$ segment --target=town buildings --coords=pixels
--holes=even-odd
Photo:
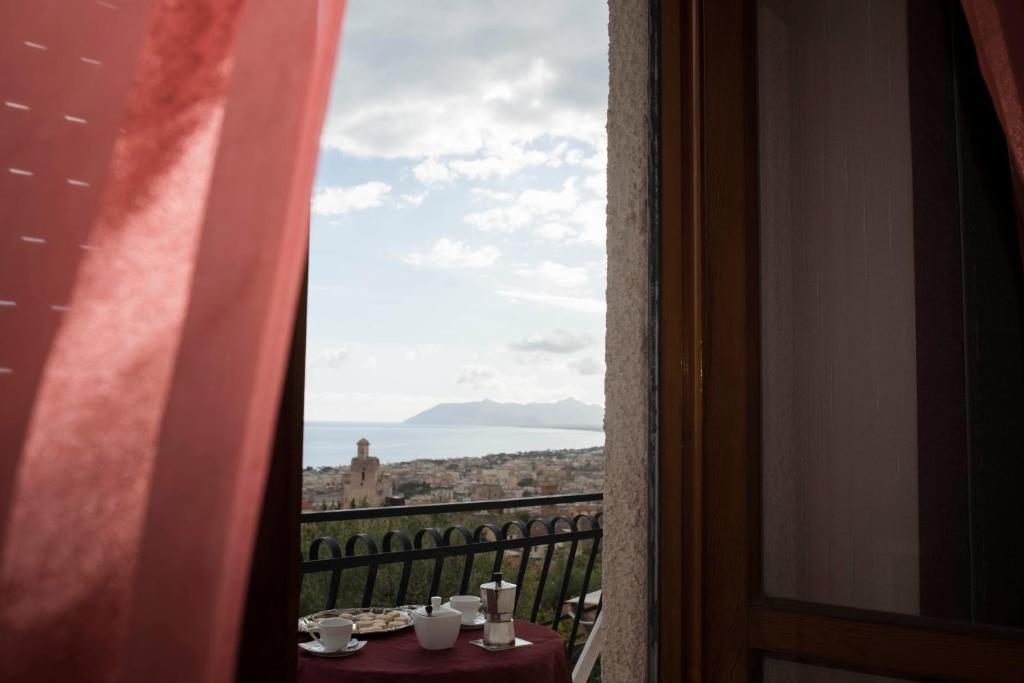
[[[442,459],[421,459],[395,463],[380,464],[377,458],[370,456],[367,442],[365,457],[356,456],[349,466],[307,468],[303,474],[303,508],[307,510],[333,509],[364,504],[385,505],[387,496],[404,496],[407,505],[490,499],[502,499],[561,493],[600,492],[604,486],[604,454],[602,448],[578,449],[488,455],[480,457]]]

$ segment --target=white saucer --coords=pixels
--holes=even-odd
[[[352,655],[358,652],[366,644],[366,640],[358,640],[352,637],[347,647],[341,650],[327,651],[320,642],[315,640],[307,642],[300,643],[299,647],[310,654],[323,657],[344,657]]]
[[[482,628],[486,620],[485,616],[481,613],[478,613],[476,618],[471,623],[461,623],[460,629],[464,630],[469,630]],[[441,605],[444,607],[453,609],[449,600]]]
[[[467,630],[478,629],[482,628],[486,620],[485,616],[482,614],[478,614],[474,621],[469,623],[462,623],[460,627],[463,630]]]

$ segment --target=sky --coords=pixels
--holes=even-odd
[[[401,421],[440,402],[480,400],[543,402],[571,398],[604,405],[606,117],[608,72],[607,7],[603,0],[349,0],[312,200],[305,419],[348,421]]]

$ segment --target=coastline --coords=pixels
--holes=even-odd
[[[493,427],[517,429],[544,429],[573,430],[595,432],[603,432],[605,427],[596,425],[520,425],[498,424],[459,424],[437,423],[424,423],[404,421],[393,422],[383,421],[354,421],[332,420],[305,420],[303,425],[329,425],[348,426],[363,425],[387,427],[396,426],[405,426],[419,428],[464,428]]]
[[[303,464],[315,467],[347,464],[356,453],[356,442],[364,438],[370,442],[370,453],[384,464],[392,464],[420,459],[443,460],[466,457],[480,457],[490,454],[568,450],[598,447],[604,444],[604,431],[593,429],[540,427],[420,425],[397,422],[365,422],[309,421],[304,424],[304,443]]]

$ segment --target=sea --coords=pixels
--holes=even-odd
[[[498,453],[587,448],[604,446],[604,432],[594,430],[483,426],[417,425],[401,423],[367,422],[304,422],[304,466],[313,467],[347,465],[356,453],[356,441],[365,437],[370,443],[370,455],[379,458],[383,464],[426,458],[434,459],[472,457]]]

